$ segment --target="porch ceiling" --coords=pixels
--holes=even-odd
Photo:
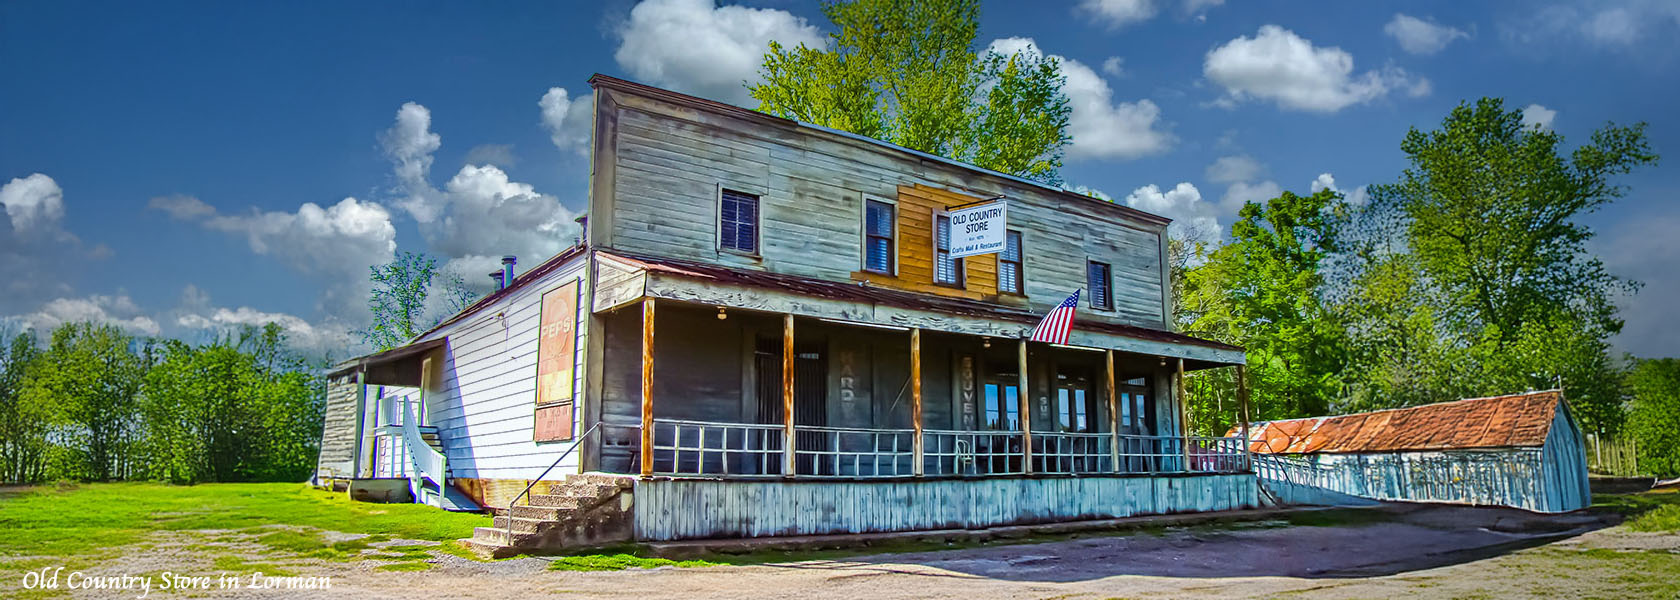
[[[1031,311],[973,300],[938,297],[866,285],[844,283],[772,273],[736,269],[694,262],[601,252],[593,310],[601,313],[648,297],[767,312],[998,338],[1017,339],[1027,336],[1042,316]],[[1172,332],[1088,319],[1076,320],[1067,344],[1187,360],[1185,368],[1194,369],[1242,364],[1245,360],[1242,348]]]
[[[345,361],[336,365],[328,374],[329,378],[352,374],[358,370],[366,371],[366,384],[412,387],[421,386],[422,361],[428,352],[446,344],[446,338],[436,338],[399,347]]]

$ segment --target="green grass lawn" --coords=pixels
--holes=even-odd
[[[473,527],[490,525],[490,518],[479,514],[453,513],[415,504],[375,504],[350,501],[343,493],[328,492],[293,483],[206,484],[187,486],[141,483],[42,486],[0,497],[0,557],[70,557],[97,554],[103,550],[139,542],[150,532],[164,530],[239,530],[276,524],[350,533],[378,534],[385,539],[399,538],[447,542],[472,536]],[[259,537],[258,542],[277,549],[318,552],[324,547],[342,553],[361,550],[324,543],[317,534],[278,530]]]
[[[1631,531],[1680,533],[1680,491],[1670,490],[1656,490],[1634,494],[1598,494],[1594,496],[1593,509],[1622,513],[1628,517],[1626,524]]]

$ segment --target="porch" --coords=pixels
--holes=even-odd
[[[1007,477],[1205,475],[1251,472],[1243,438],[1187,436],[1179,382],[1185,370],[1239,365],[1105,348],[1037,343],[1022,340],[791,314],[647,297],[595,315],[600,337],[600,403],[588,407],[596,439],[584,439],[586,470],[661,478],[860,481]]]

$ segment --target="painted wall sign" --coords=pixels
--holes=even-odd
[[[553,405],[536,407],[535,415],[534,440],[539,442],[548,441],[568,441],[572,439],[574,416],[574,403],[567,402]]]
[[[573,280],[543,294],[541,301],[538,349],[536,402],[539,406],[573,401],[574,381],[578,292],[577,280]]]
[[[1006,243],[1007,201],[1000,201],[948,211],[951,225],[950,251],[953,258],[996,253],[1004,251]]]

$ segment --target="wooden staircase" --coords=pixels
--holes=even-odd
[[[634,478],[622,475],[588,473],[568,476],[563,483],[550,485],[546,494],[531,493],[528,505],[513,506],[510,513],[505,509],[498,509],[492,527],[476,527],[473,538],[460,541],[481,556],[500,558],[522,553],[549,554],[632,541],[631,514],[633,500]]]

